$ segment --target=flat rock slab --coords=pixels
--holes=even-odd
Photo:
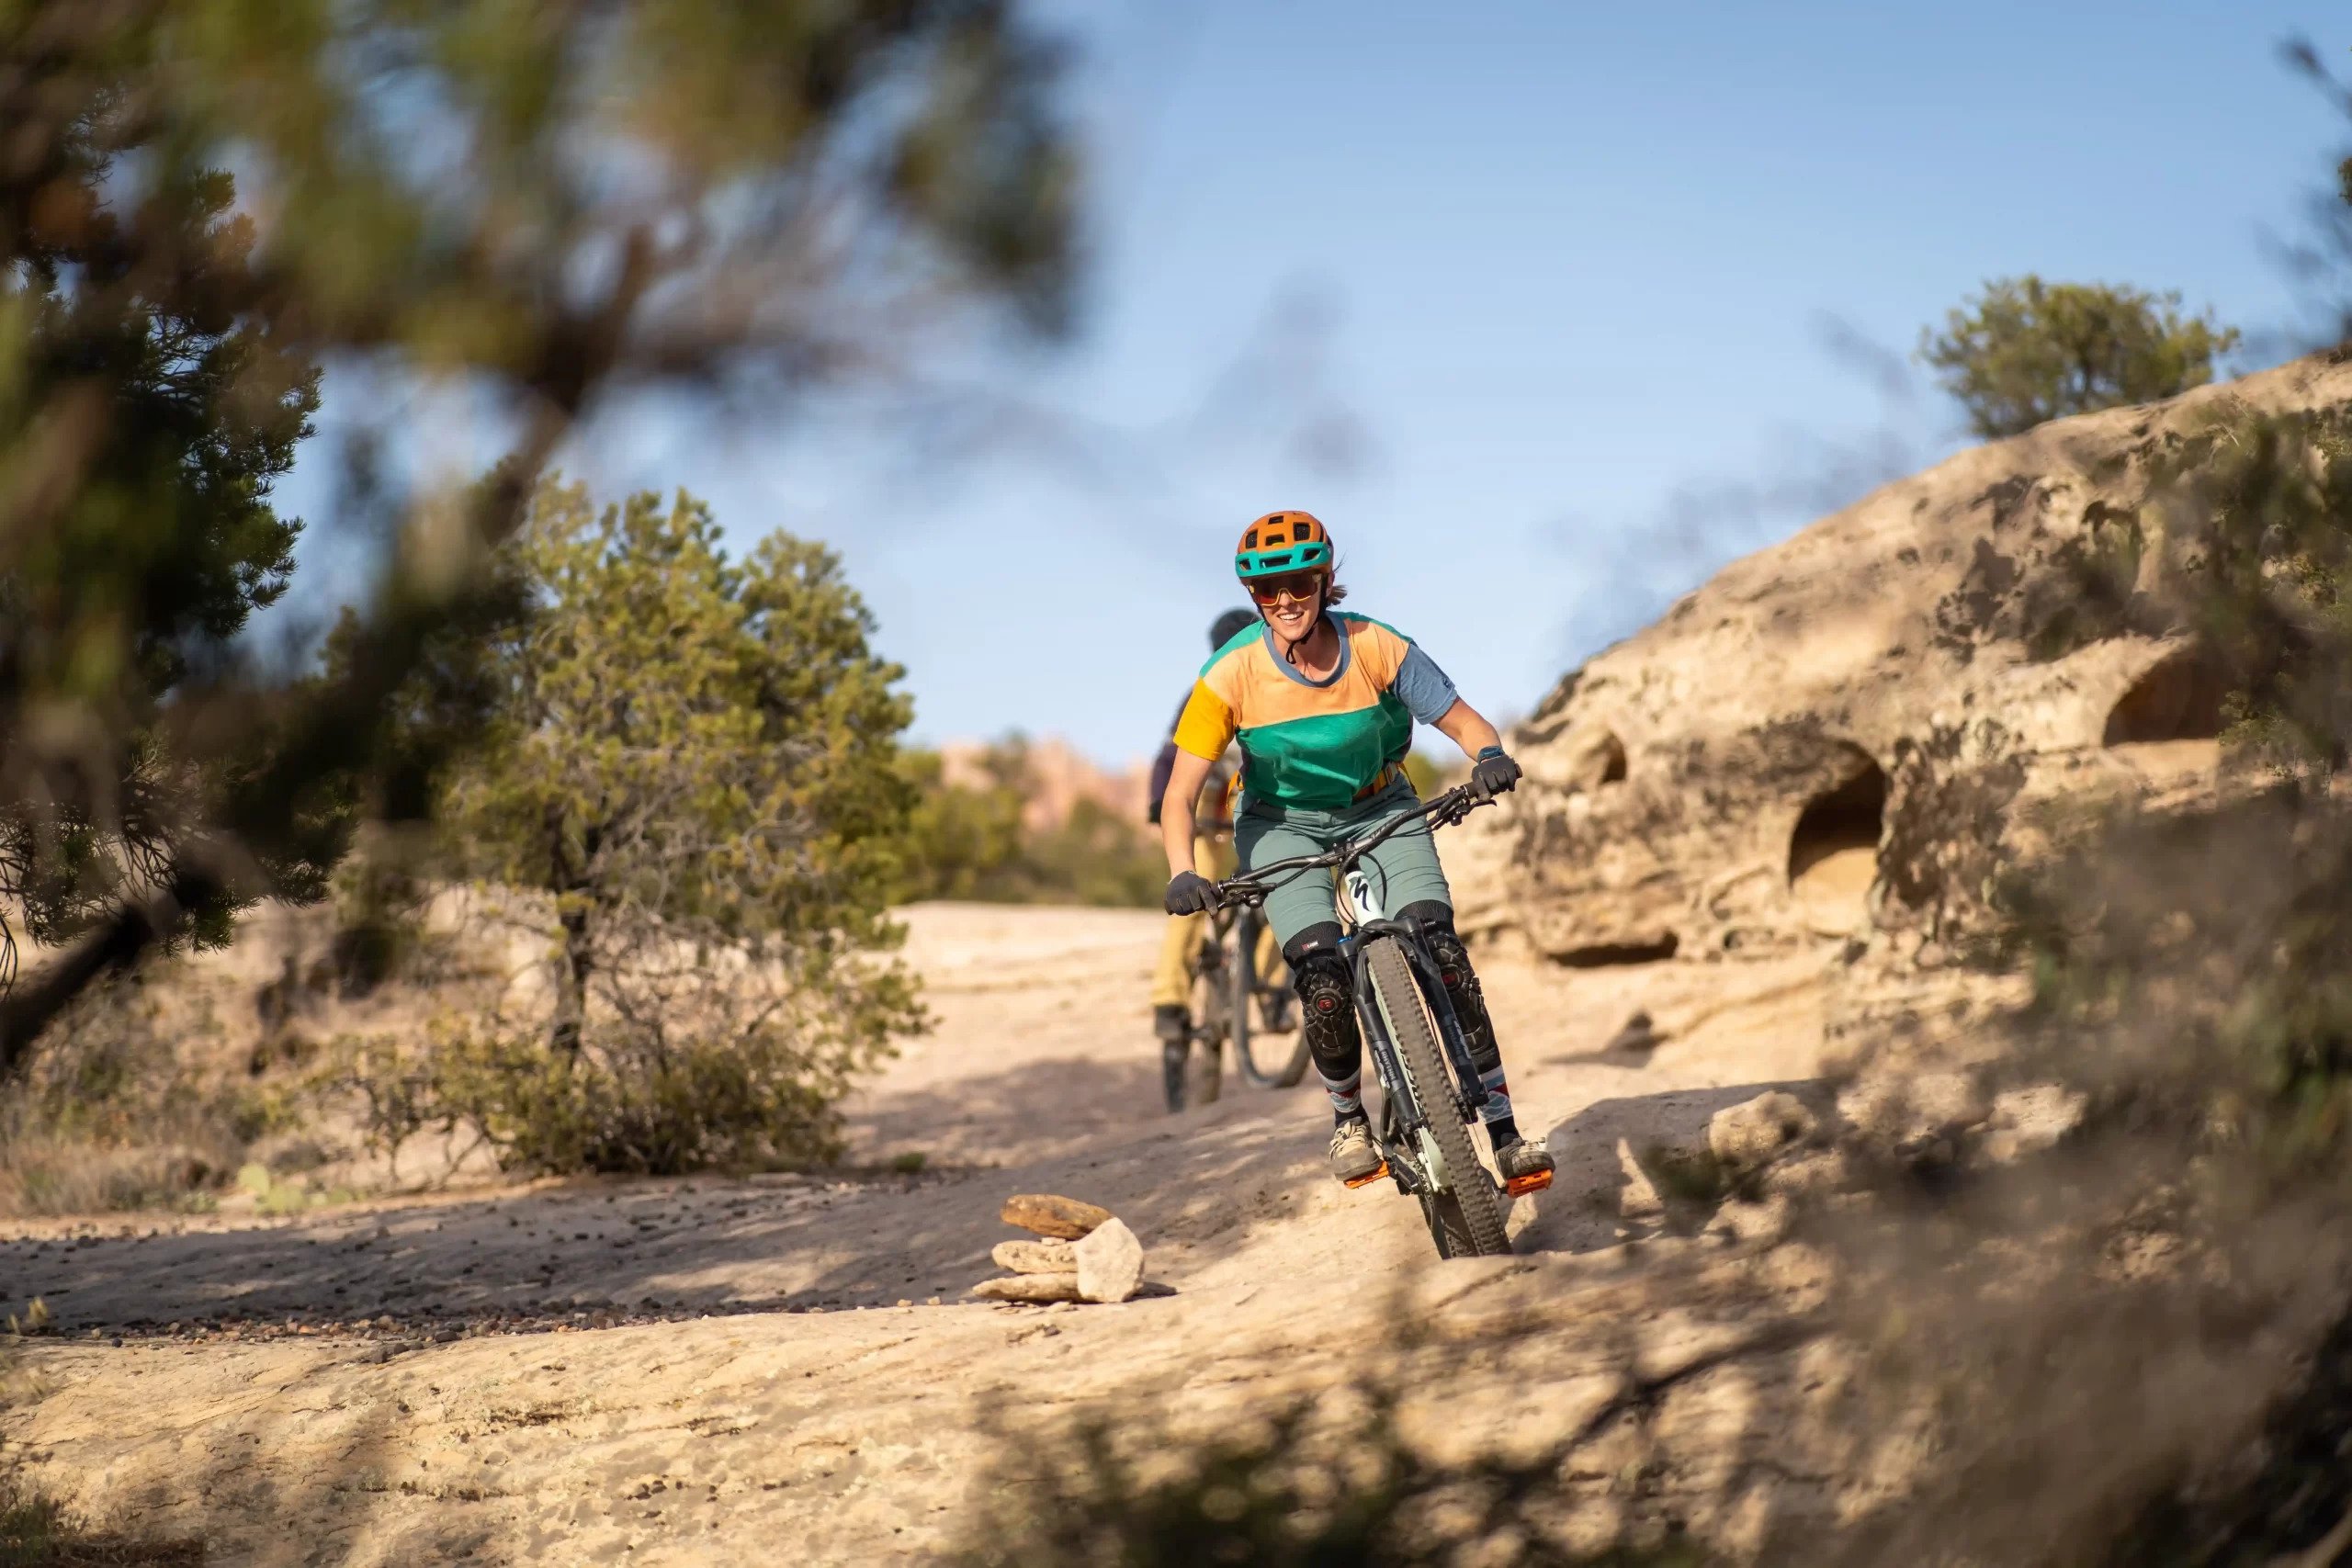
[[[982,1280],[973,1287],[973,1295],[985,1300],[1023,1303],[1046,1303],[1074,1302],[1081,1299],[1080,1278],[1076,1273],[1062,1274],[1018,1274]]]
[[[1113,1218],[1111,1212],[1092,1203],[1057,1195],[1023,1194],[1008,1198],[1000,1213],[1002,1222],[1048,1237],[1078,1240]]]
[[[1111,1216],[1072,1247],[1077,1260],[1076,1279],[1081,1298],[1091,1303],[1122,1303],[1135,1296],[1141,1283],[1145,1255],[1139,1240],[1124,1222]]]
[[[1080,1268],[1072,1242],[1059,1239],[1046,1239],[1035,1241],[1014,1240],[998,1244],[991,1252],[992,1261],[1001,1269],[1015,1274],[1076,1274]]]

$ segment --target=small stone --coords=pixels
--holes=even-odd
[[[1073,1243],[1061,1239],[1045,1239],[1036,1241],[1013,1240],[997,1244],[990,1257],[999,1268],[1012,1273],[1032,1274],[1073,1273],[1079,1269]]]
[[[1007,1199],[1000,1213],[1002,1222],[1049,1237],[1078,1240],[1113,1217],[1109,1211],[1089,1202],[1057,1195],[1022,1194]]]
[[[1074,1245],[1080,1296],[1093,1303],[1115,1303],[1129,1300],[1140,1285],[1144,1266],[1144,1251],[1138,1239],[1123,1221],[1110,1217]]]
[[[1785,1148],[1813,1137],[1818,1124],[1812,1111],[1794,1096],[1784,1091],[1771,1091],[1714,1113],[1708,1124],[1708,1148],[1719,1163],[1727,1169],[1741,1173],[1762,1168]]]
[[[983,1280],[973,1288],[973,1294],[986,1300],[1018,1303],[1058,1303],[1077,1301],[1080,1292],[1079,1276],[1072,1273],[1012,1275]]]

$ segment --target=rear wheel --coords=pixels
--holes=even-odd
[[[1476,1155],[1440,1051],[1428,1008],[1407,957],[1394,937],[1382,936],[1366,944],[1365,956],[1376,998],[1410,1092],[1423,1111],[1428,1134],[1444,1166],[1447,1191],[1420,1195],[1424,1214],[1441,1258],[1499,1255],[1510,1252],[1498,1186]]]

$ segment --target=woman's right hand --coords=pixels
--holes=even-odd
[[[1205,913],[1215,908],[1217,901],[1215,885],[1194,871],[1183,871],[1171,877],[1164,896],[1163,904],[1167,913],[1172,916],[1184,916]]]

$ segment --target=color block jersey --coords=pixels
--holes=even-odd
[[[1329,680],[1315,682],[1284,661],[1263,626],[1245,631],[1215,653],[1204,667],[1176,727],[1175,744],[1194,756],[1214,762],[1237,736],[1242,748],[1244,793],[1252,802],[1309,809],[1338,809],[1351,805],[1408,750],[1413,720],[1433,723],[1453,705],[1458,693],[1441,669],[1411,641],[1385,624],[1335,610],[1328,615],[1342,638],[1340,661]]]

